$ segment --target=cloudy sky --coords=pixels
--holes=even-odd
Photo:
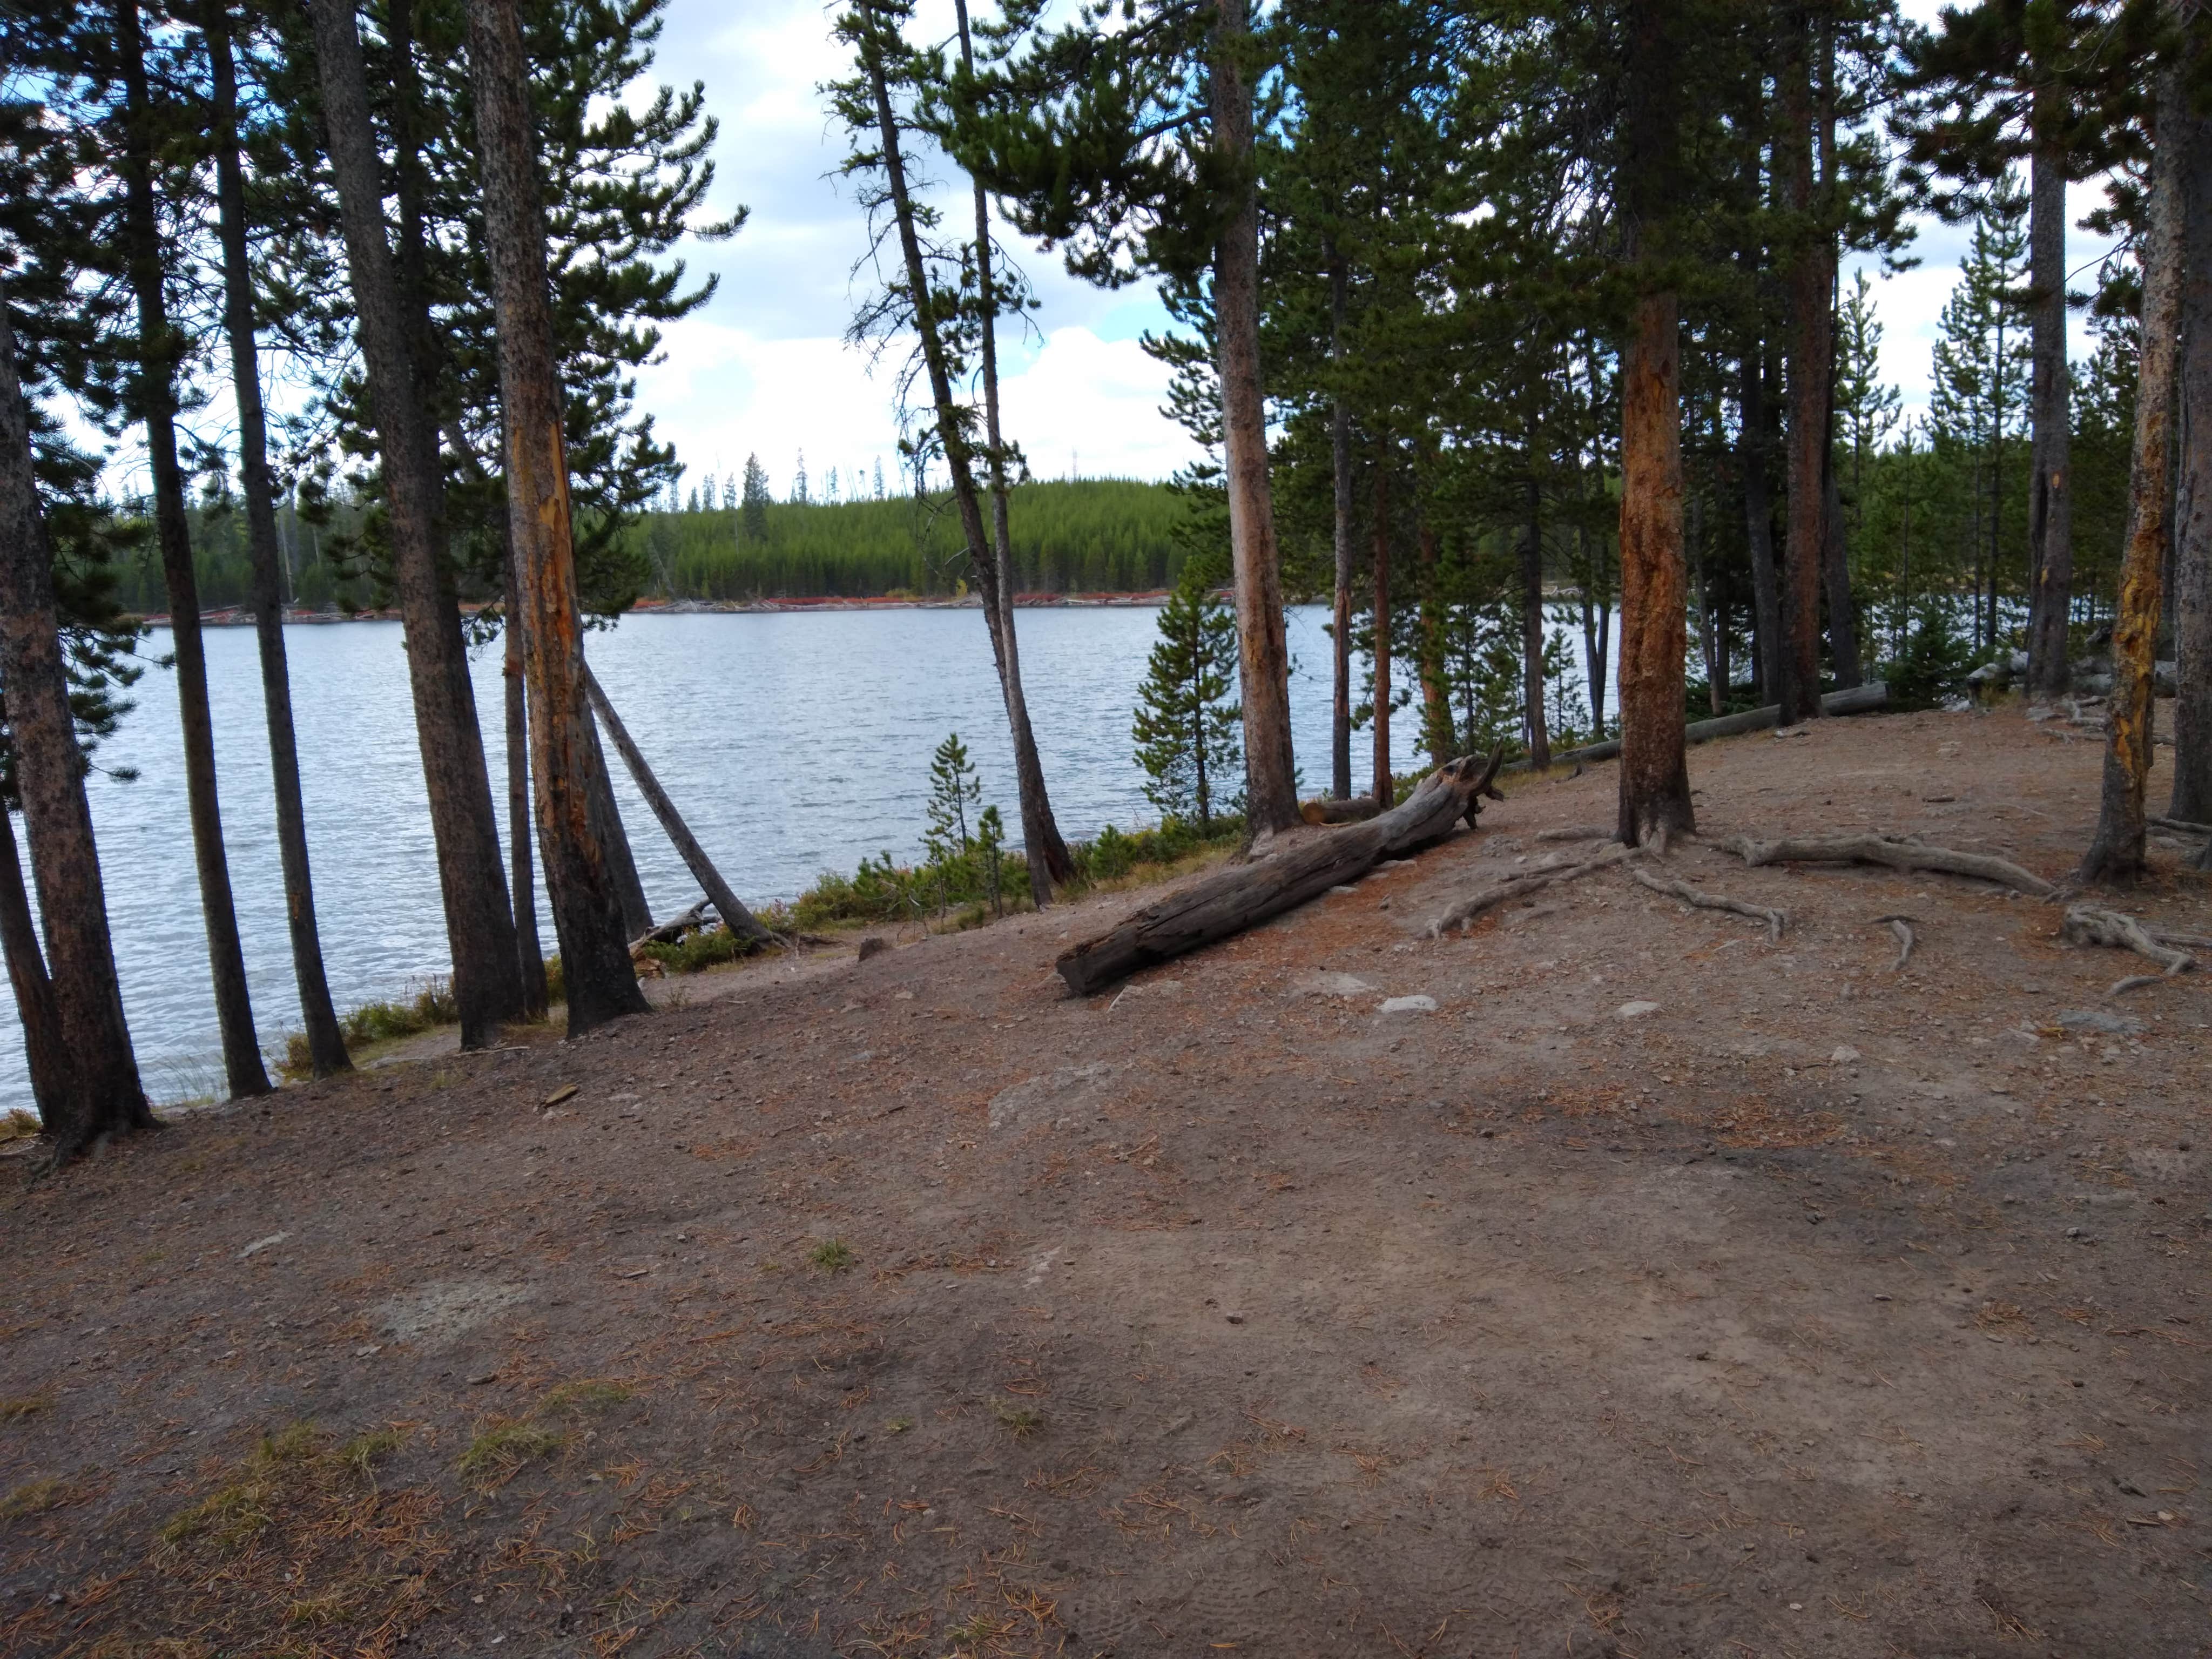
[[[830,465],[847,481],[880,459],[895,472],[896,351],[877,364],[841,339],[856,297],[872,278],[852,267],[864,250],[863,225],[849,191],[833,176],[844,149],[816,88],[844,67],[828,36],[829,10],[817,0],[754,0],[736,8],[712,0],[671,0],[658,70],[665,78],[700,78],[720,125],[714,203],[720,211],[744,203],[751,220],[734,240],[684,250],[694,269],[716,271],[721,286],[708,307],[671,331],[666,362],[642,377],[640,399],[678,445],[692,483],[709,471],[724,475],[757,452],[781,495],[802,450],[817,492]],[[1053,254],[1028,251],[1022,260],[1042,301],[1033,336],[1009,350],[1006,393],[1009,427],[1041,477],[1079,471],[1163,478],[1189,456],[1188,441],[1160,414],[1165,374],[1139,349],[1139,335],[1167,321],[1148,289],[1103,292],[1066,276]],[[1966,232],[1928,224],[1912,251],[1917,267],[1878,279],[1887,377],[1903,389],[1909,405],[1923,402],[1937,316],[1954,281]],[[2074,232],[2070,263],[2092,269],[2102,246]],[[949,0],[925,9],[924,27],[950,29]],[[2094,187],[2076,189],[2075,216],[2094,204]]]

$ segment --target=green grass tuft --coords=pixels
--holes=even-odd
[[[858,1259],[854,1251],[841,1238],[832,1238],[819,1244],[810,1253],[810,1259],[817,1267],[833,1275],[849,1269]]]
[[[455,1463],[456,1473],[481,1489],[489,1490],[504,1483],[526,1463],[561,1450],[569,1437],[564,1433],[527,1419],[495,1423],[479,1432]]]
[[[22,1518],[39,1515],[58,1507],[68,1500],[67,1489],[60,1480],[48,1478],[33,1480],[19,1485],[0,1498],[0,1519]]]
[[[597,1409],[624,1402],[633,1398],[633,1391],[624,1384],[605,1379],[582,1379],[557,1385],[546,1395],[537,1410],[544,1413]]]
[[[994,1400],[992,1403],[993,1413],[997,1421],[1007,1428],[1017,1440],[1026,1440],[1043,1427],[1044,1422],[1042,1413],[1031,1408],[1006,1401]]]
[[[0,1423],[12,1422],[51,1409],[56,1396],[49,1390],[33,1395],[0,1398]]]

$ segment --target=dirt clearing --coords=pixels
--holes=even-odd
[[[1857,719],[1692,750],[1702,839],[1652,869],[1785,916],[1786,925],[1690,906],[1610,868],[1526,896],[1437,940],[1425,927],[1461,893],[1566,851],[1539,833],[1610,821],[1613,769],[1518,785],[1474,833],[1089,1001],[1064,997],[1052,957],[1142,899],[1125,894],[830,967],[749,969],[583,1042],[430,1058],[205,1115],[0,1200],[0,1650],[10,1654],[732,1655],[2178,1655],[2212,1651],[2212,1495],[2206,1492],[2212,975],[2105,996],[2142,959],[2061,941],[2063,908],[1963,878],[1844,866],[1745,867],[1718,840],[1870,830],[1919,836],[2061,878],[2089,840],[2100,748],[2003,714]],[[2212,933],[2212,889],[2154,841],[2159,879],[2112,902],[2166,929]]]

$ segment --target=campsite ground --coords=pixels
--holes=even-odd
[[[1067,1000],[1052,957],[1136,901],[1122,895],[888,951],[684,981],[676,1003],[572,1045],[532,1033],[496,1053],[429,1057],[205,1115],[0,1200],[0,1650],[11,1654],[1482,1655],[2193,1654],[2212,1650],[2212,988],[2193,975],[2106,1000],[2139,961],[2059,943],[2060,908],[1961,879],[1833,866],[1743,868],[1717,838],[1869,827],[2003,854],[2056,878],[2087,839],[2100,746],[2004,711],[1861,719],[1693,750],[1702,841],[1670,860],[1690,883],[1786,909],[1785,933],[1657,896],[1608,870],[1435,941],[1422,928],[1456,891],[1558,850],[1536,833],[1608,818],[1613,769],[1520,784],[1475,832],[1104,997]],[[2212,932],[2212,888],[2160,842],[2158,878],[2123,901],[2173,927]],[[1912,916],[1918,949],[1895,971],[1894,914]]]

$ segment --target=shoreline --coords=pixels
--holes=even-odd
[[[981,609],[981,598],[972,594],[956,597],[856,598],[840,596],[785,597],[738,600],[686,599],[641,599],[622,616],[713,614],[799,614],[830,611],[872,611],[911,610]],[[1167,602],[1169,589],[1130,592],[1024,593],[1015,596],[1014,605],[1021,609],[1079,608],[1158,608]],[[359,622],[398,622],[401,618],[397,608],[366,609],[348,612],[332,606],[315,611],[287,606],[282,616],[286,624],[333,624]],[[199,619],[203,627],[252,627],[255,620],[249,607],[232,606],[204,611]],[[170,626],[170,613],[156,611],[137,618],[145,626]],[[467,615],[489,607],[465,603],[460,609]]]

